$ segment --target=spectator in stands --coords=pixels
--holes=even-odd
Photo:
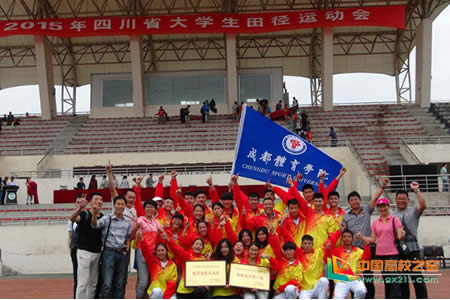
[[[399,191],[396,193],[395,200],[397,207],[391,214],[399,218],[404,228],[406,235],[404,241],[408,247],[409,253],[406,257],[404,256],[401,258],[413,261],[418,260],[422,260],[418,243],[418,231],[419,220],[426,207],[426,203],[422,193],[420,191],[418,182],[412,182],[410,186],[412,190],[416,195],[417,199],[417,203],[415,207],[408,207],[409,201],[409,196],[407,191]],[[414,286],[416,298],[419,299],[428,299],[427,288],[423,276],[421,272],[408,271],[409,274],[414,273],[411,280]],[[410,296],[409,281],[405,280],[401,285],[403,298],[408,299]]]
[[[27,192],[27,205],[38,204],[39,204],[38,197],[37,183],[31,180],[31,178],[27,178],[26,180]]]
[[[155,115],[159,116],[158,117],[158,122],[168,121],[168,116],[166,112],[163,107],[164,106],[160,106],[159,110],[158,111]]]
[[[380,214],[380,215],[371,225],[372,233],[370,237],[364,236],[359,232],[355,236],[367,244],[376,243],[376,258],[384,262],[392,260],[400,261],[400,256],[395,243],[395,239],[403,240],[405,236],[405,232],[402,224],[399,218],[391,214],[389,210],[389,202],[386,198],[381,198],[376,201],[377,208]],[[399,278],[402,278],[397,275],[390,275],[390,273],[397,273],[397,269],[395,272],[385,270],[383,275],[385,290],[385,299],[398,299],[402,298],[402,292]]]
[[[82,176],[81,178],[80,176],[79,181],[77,184],[77,188],[78,190],[82,190],[86,189],[86,187],[84,182],[84,178]]]
[[[3,181],[1,177],[0,178],[0,205],[3,205]]]
[[[96,179],[96,175],[92,175],[92,176],[89,183],[88,189],[94,189],[94,190],[98,189],[98,184]]]
[[[275,111],[281,110],[282,108],[282,100],[279,100],[279,101],[276,106]]]
[[[209,104],[209,109],[216,114],[217,114],[217,112],[216,103],[214,99],[211,99],[210,103]]]
[[[15,120],[14,114],[13,116],[11,112],[10,111],[7,117],[7,125],[10,126],[8,125],[13,125]]]
[[[202,121],[204,123],[208,120],[209,110],[209,108],[208,101],[204,101],[206,102],[203,102],[203,106],[201,107]]]
[[[0,204],[3,205],[5,204],[4,199],[5,201],[6,191],[6,190],[8,179],[7,175],[6,177],[4,177],[3,181],[0,182],[0,187],[2,192],[1,193]]]
[[[296,113],[298,112],[294,112],[292,116],[292,128],[294,132],[296,129],[297,122],[299,118],[298,114]]]
[[[91,218],[91,224],[92,228],[102,229],[102,238],[105,242],[102,260],[102,271],[101,269],[103,283],[101,289],[101,298],[106,299],[123,299],[125,294],[127,266],[128,260],[128,256],[130,249],[130,240],[133,234],[131,229],[132,225],[130,221],[123,216],[126,205],[125,197],[119,196],[113,198],[114,213],[108,217],[100,218],[97,223],[97,218]],[[97,207],[92,207],[92,211],[93,215],[97,215],[101,210]]]
[[[113,184],[116,189],[119,188],[119,183],[118,178],[117,180],[115,175],[112,176],[113,180]]]
[[[239,121],[242,113],[243,107],[243,103],[241,102],[239,106],[238,120],[239,118]],[[254,108],[252,106],[249,107]]]
[[[153,188],[154,185],[156,181],[153,179],[153,175],[154,174],[150,173],[148,178],[146,179],[145,183],[147,188]]]
[[[355,191],[348,194],[348,203],[351,208],[349,212],[345,214],[342,221],[345,228],[355,233],[358,232],[365,236],[371,236],[372,232],[371,227],[371,217],[377,200],[383,193],[385,188],[389,182],[388,180],[384,180],[382,186],[373,196],[369,204],[361,207],[361,198],[359,193]],[[369,280],[364,281],[367,291],[366,299],[374,299],[375,295],[375,287],[373,282]],[[364,242],[358,238],[354,238],[353,245],[361,249],[364,249]],[[373,273],[371,270],[363,271],[365,278],[373,278]],[[371,244],[371,257],[375,257],[375,247]]]
[[[100,184],[100,189],[107,189],[108,187],[107,177],[104,175],[103,174],[102,180]]]
[[[334,127],[331,126],[330,128],[329,137],[331,137],[331,147],[336,147],[338,142],[338,137],[336,131],[335,132]]]
[[[310,143],[312,143],[313,139],[313,137],[311,132],[309,126],[306,129],[306,140]]]
[[[300,135],[301,127],[301,122],[300,118],[297,118],[295,125],[295,131],[297,135]]]
[[[70,218],[69,218],[67,226],[68,236],[68,246],[70,250],[73,269],[73,277],[74,285],[73,298],[76,299],[77,277],[78,266],[77,253],[77,247],[78,237],[77,224],[76,222],[72,222]],[[79,208],[82,202],[82,196],[81,194],[77,194],[74,199],[75,209]]]
[[[184,113],[184,115],[183,115],[185,126],[186,128],[191,127],[190,116],[190,105],[189,105],[185,108]]]
[[[443,183],[442,192],[448,192],[449,179],[447,167],[447,163],[445,163],[442,167],[440,171],[441,175],[441,178]]]
[[[185,122],[184,117],[185,112],[185,108],[181,107],[180,110],[180,122],[183,124]]]
[[[123,176],[123,177],[120,184],[119,188],[126,189],[130,188],[129,183],[127,177],[128,176]]]
[[[85,194],[81,197],[81,204],[76,207],[69,220],[78,224],[78,239],[76,244],[77,250],[77,262],[78,262],[76,299],[93,299],[95,294],[98,278],[100,256],[102,249],[102,231],[92,225],[94,219],[96,223],[102,219],[106,219],[101,212],[103,201],[101,194],[97,193],[92,193],[89,198],[90,209],[86,209],[88,203]],[[106,226],[110,226],[109,221]],[[113,228],[112,223],[110,228]],[[108,235],[110,237],[111,231]]]
[[[293,99],[293,105],[291,106],[295,107],[298,107],[298,101],[294,96]]]
[[[305,111],[302,111],[301,115],[302,129],[303,130],[305,130],[307,125],[308,119],[309,117]]]
[[[235,101],[232,107],[232,118],[233,120],[237,120],[238,119],[239,111],[239,106],[237,102],[238,101]]]

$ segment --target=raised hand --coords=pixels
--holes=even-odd
[[[272,185],[269,179],[268,179],[266,183],[265,184],[265,189],[272,189]]]
[[[301,172],[297,172],[297,174],[295,180],[296,181],[298,181],[302,179],[303,177],[303,176]]]
[[[177,171],[173,170],[171,172],[171,176],[172,178],[176,178],[178,174]]]
[[[160,238],[164,240],[169,241],[169,238],[166,232],[164,231],[160,233]]]
[[[326,172],[322,171],[319,176],[320,178],[320,180],[322,183],[326,175]]]
[[[176,194],[180,199],[182,194],[182,189],[181,184],[176,191]]]
[[[235,175],[232,175],[231,178],[231,182],[233,185],[237,185],[238,183],[238,178],[239,174]]]
[[[212,177],[213,176],[209,175],[206,180],[206,184],[207,182],[208,186],[212,186],[212,184],[213,186]]]
[[[417,192],[418,191],[420,186],[418,182],[415,181],[411,183],[410,186],[413,191],[413,192]]]
[[[106,172],[108,173],[112,173],[112,166],[110,160],[108,160],[108,163],[106,165]]]
[[[390,182],[389,178],[385,177],[384,179],[383,177],[383,184],[382,185],[384,188],[388,186]]]
[[[344,175],[347,171],[347,170],[345,167],[341,168],[340,173],[340,174]]]
[[[144,177],[143,176],[139,176],[136,180],[136,184],[139,188],[140,187]]]
[[[158,182],[162,184],[164,180],[165,176],[165,173],[161,174],[158,178]]]

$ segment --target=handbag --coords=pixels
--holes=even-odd
[[[107,232],[104,239],[100,256],[99,261],[98,281],[97,282],[95,294],[94,299],[98,299],[102,298],[100,296],[101,288],[103,283],[102,274],[102,264],[104,251],[107,238],[109,234],[111,224],[112,220],[112,216],[109,216],[109,224],[107,230]]]
[[[397,237],[396,231],[395,228],[395,217],[393,217],[393,222],[392,220],[394,238],[394,242],[396,247],[398,251],[400,256],[403,257],[407,256],[410,252],[407,245],[406,244],[403,240],[399,240]]]

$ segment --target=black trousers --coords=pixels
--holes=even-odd
[[[404,276],[409,276],[413,282],[414,287],[417,300],[418,299],[427,299],[428,297],[426,283],[425,285],[422,273],[423,272],[419,272],[405,271],[410,274],[414,272],[414,275],[406,275]],[[410,291],[409,282],[405,282],[401,284],[401,286],[403,298],[408,299],[410,298]],[[415,260],[419,260],[421,259],[420,255],[420,251],[412,251],[410,254],[403,258],[404,259],[411,260],[411,261]],[[419,283],[418,284],[417,279],[419,278],[421,279]]]
[[[78,267],[77,256],[77,248],[73,248],[75,249],[71,249],[71,258],[73,269],[73,279],[74,283],[73,294],[73,299],[77,298],[76,297],[77,281],[77,271]]]
[[[385,293],[385,299],[401,299],[402,297],[402,293],[401,284],[399,283],[402,278],[402,276],[394,275],[390,275],[390,273],[398,273],[398,271],[392,272],[383,270],[383,274],[382,276],[384,281]],[[399,255],[387,255],[385,256],[377,256],[376,258],[380,260],[383,260],[383,266],[385,265],[385,261],[390,260],[395,260],[399,261],[400,257]]]

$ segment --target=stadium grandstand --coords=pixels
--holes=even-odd
[[[112,171],[119,181],[126,175],[131,186],[133,177],[166,174],[164,192],[168,194],[171,170],[179,172],[178,180],[184,191],[195,191],[201,187],[208,190],[206,179],[211,174],[219,192],[226,191],[229,184],[240,122],[234,116],[235,102],[259,108],[259,99],[266,99],[271,112],[267,116],[290,131],[296,132],[296,124],[291,118],[302,113],[308,116],[308,131],[312,136],[311,143],[342,164],[348,170],[336,190],[341,194],[340,205],[348,211],[347,195],[354,190],[359,192],[365,205],[388,177],[391,185],[385,188],[384,195],[395,209],[395,191],[408,190],[413,207],[417,202],[409,183],[417,180],[427,202],[418,230],[418,241],[428,257],[438,259],[444,267],[450,254],[448,218],[450,214],[450,194],[448,190],[448,175],[441,172],[450,160],[450,102],[431,102],[432,21],[450,4],[449,0],[340,1],[318,0],[281,0],[265,1],[247,0],[199,1],[95,0],[0,0],[0,89],[33,84],[39,85],[40,115],[15,115],[20,124],[14,126],[0,125],[0,177],[13,176],[18,187],[16,198],[6,198],[0,208],[0,278],[13,275],[71,273],[72,269],[67,249],[66,223],[73,210],[77,184],[81,176],[88,187],[91,176],[96,175],[99,186],[109,159],[113,165]],[[213,31],[202,33],[182,26],[182,31],[134,32],[133,22],[149,16],[163,20],[171,16],[226,16],[288,13],[358,11],[375,13],[377,8],[392,9],[403,6],[402,26],[383,26],[383,18],[367,25],[309,26],[277,31]],[[391,103],[336,104],[333,95],[333,75],[358,72],[390,75],[395,82],[396,96]],[[63,34],[48,34],[46,27],[32,32],[31,26],[57,20],[90,24],[88,20],[121,20],[126,30],[98,34],[81,25]],[[309,105],[293,106],[292,98],[283,81],[283,76],[301,76],[309,79],[311,100]],[[77,112],[77,87],[91,85],[90,113]],[[239,178],[243,191],[264,194],[265,183],[247,178]],[[28,206],[26,178],[31,178],[37,185],[39,204]],[[209,112],[209,120],[202,122],[202,101],[215,99],[217,112]],[[108,214],[112,205],[109,190],[101,191],[105,201],[102,211]],[[189,127],[180,116],[180,110],[190,104]],[[61,85],[61,112],[57,112],[55,85]],[[161,105],[166,110],[167,120],[155,115]],[[335,145],[330,139],[330,125],[339,136]],[[415,48],[415,75],[411,67],[410,55]],[[445,296],[438,289],[429,292],[430,297]],[[151,186],[145,193],[154,197],[155,189]],[[18,29],[16,33],[4,31],[9,27]],[[281,99],[282,109],[275,109]],[[70,298],[70,291],[60,297]]]

